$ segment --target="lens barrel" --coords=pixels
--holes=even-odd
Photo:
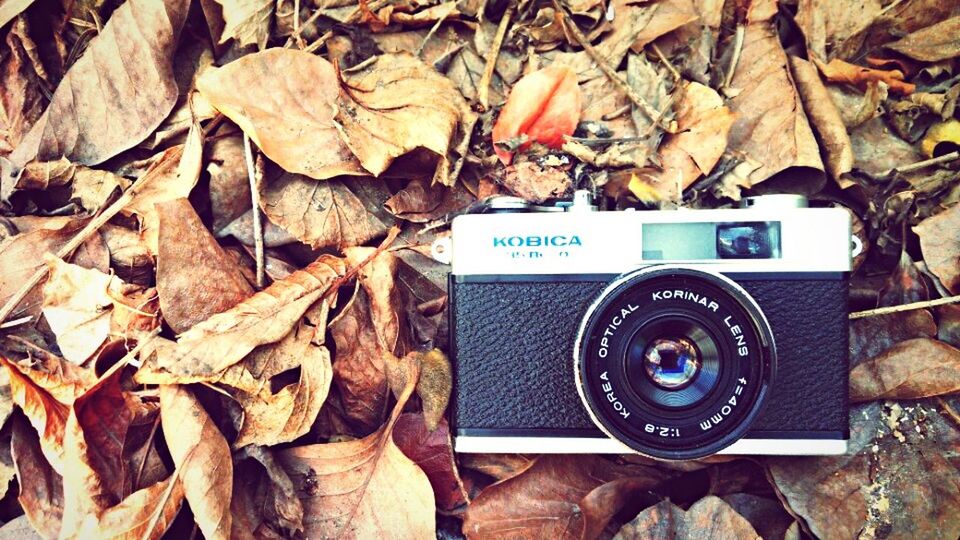
[[[603,291],[584,316],[577,339],[574,358],[578,390],[591,417],[604,432],[641,454],[664,459],[695,459],[713,454],[741,438],[761,411],[777,366],[772,332],[757,303],[735,282],[719,274],[664,265],[644,268],[618,278]]]

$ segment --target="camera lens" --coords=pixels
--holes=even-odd
[[[699,354],[692,342],[684,337],[656,339],[646,347],[643,353],[643,362],[646,373],[655,384],[666,390],[679,390],[689,385],[698,373],[701,365]]]
[[[776,368],[772,334],[758,306],[742,288],[724,276],[691,269],[661,266],[645,268],[613,281],[589,309],[582,323],[575,350],[578,388],[592,419],[604,432],[642,454],[665,459],[694,459],[712,454],[742,438],[761,409]]]

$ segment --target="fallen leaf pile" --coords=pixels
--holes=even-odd
[[[960,3],[940,0],[315,0],[119,0],[115,2],[0,0],[0,538],[865,538],[957,538],[960,534],[960,25]],[[592,190],[602,209],[730,208],[747,195],[794,192],[850,211],[862,246],[850,283],[850,451],[844,456],[723,458],[671,464],[637,456],[456,454],[448,417],[453,391],[445,266],[430,257],[432,240],[449,234],[450,220],[503,193],[547,204],[578,189]]]

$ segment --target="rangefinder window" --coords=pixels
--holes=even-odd
[[[673,260],[677,261],[739,259],[781,259],[780,234],[780,222],[687,222],[685,223],[649,223],[643,225],[642,238],[643,245],[642,252],[644,260]]]
[[[781,257],[780,236],[780,222],[735,222],[733,223],[718,223],[716,233],[716,250],[719,259],[777,259]]]

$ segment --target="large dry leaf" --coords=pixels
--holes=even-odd
[[[620,466],[602,457],[591,455],[573,456],[545,455],[538,458],[534,464],[517,475],[487,487],[471,502],[464,516],[463,532],[470,539],[495,538],[594,538],[601,532],[614,514],[628,502],[631,496],[653,489],[670,475],[652,467],[638,466]]]
[[[683,88],[677,111],[678,132],[667,136],[659,151],[663,170],[650,176],[650,182],[662,200],[674,200],[700,177],[710,173],[726,149],[728,136],[736,117],[725,105],[716,91],[699,83],[692,82]]]
[[[257,346],[276,342],[288,334],[300,318],[316,301],[333,281],[346,271],[342,260],[324,255],[303,269],[290,274],[287,278],[274,282],[266,289],[255,294],[229,310],[212,316],[181,335],[176,343],[164,343],[157,347],[156,365],[160,369],[181,377],[183,383],[191,382],[190,377],[200,380],[222,371],[240,361]]]
[[[686,511],[667,500],[644,510],[629,523],[623,526],[614,538],[618,540],[648,539],[653,540],[692,540],[696,539],[717,540],[730,538],[751,539],[760,537],[748,521],[723,500],[715,496],[707,496],[694,504]]]
[[[252,45],[257,45],[261,50],[265,48],[269,35],[273,14],[274,2],[270,0],[216,0],[223,8],[223,16],[225,24],[219,43],[222,44],[234,37],[241,46]]]
[[[850,365],[853,367],[881,353],[896,344],[910,339],[935,337],[937,333],[937,324],[929,310],[914,310],[905,312],[894,313],[852,320],[850,326]]]
[[[59,401],[46,389],[36,384],[25,372],[33,374],[28,368],[23,368],[0,356],[0,361],[6,366],[9,375],[12,399],[23,411],[40,437],[40,448],[53,469],[59,473],[63,473],[63,444],[64,430],[69,412],[69,407]],[[56,386],[68,390],[79,390],[70,383]]]
[[[169,478],[130,494],[118,504],[104,511],[96,520],[90,519],[85,522],[82,528],[77,531],[74,537],[82,539],[93,538],[109,538],[117,540],[155,540],[162,537],[177,515],[184,498],[184,489],[182,483],[177,478]],[[154,528],[148,530],[152,523]]]
[[[291,480],[269,449],[257,446],[247,446],[236,454],[234,465],[235,472],[231,510],[234,517],[232,523],[233,527],[232,538],[239,539],[279,539],[292,537],[297,533],[303,533],[303,506],[297,495],[295,488]]]
[[[250,210],[252,201],[242,139],[239,135],[230,137],[218,138],[211,143],[208,154],[206,169],[210,176],[209,188],[211,211],[213,215],[212,231],[217,232]]]
[[[954,204],[952,207],[924,220],[912,230],[920,237],[920,243],[923,255],[928,268],[937,276],[947,289],[955,294],[960,293],[960,237],[957,233],[960,228],[960,204]]]
[[[863,41],[861,32],[869,27],[882,10],[881,2],[877,0],[856,0],[849,2],[839,2],[835,0],[800,0],[797,7],[796,22],[806,38],[807,50],[820,59],[829,60],[835,57],[846,58],[858,50]]]
[[[330,324],[330,331],[336,344],[336,360],[334,364],[334,383],[339,391],[346,416],[368,432],[380,425],[387,411],[389,391],[385,364],[405,355],[411,348],[402,301],[395,283],[398,260],[392,253],[385,252],[379,254],[361,270],[354,295]],[[374,253],[374,248],[348,248],[347,257],[353,266]]]
[[[27,189],[44,190],[57,186],[70,185],[71,191],[71,200],[77,201],[84,209],[93,212],[101,208],[117,189],[125,189],[131,183],[126,179],[107,171],[98,170],[74,164],[65,158],[50,162],[31,162],[21,172],[15,187],[19,190]]]
[[[339,175],[364,174],[363,168],[342,140],[335,117],[338,112],[339,83],[333,66],[321,57],[300,51],[283,48],[272,48],[258,53],[247,55],[218,69],[207,70],[197,81],[197,88],[211,104],[241,127],[267,156],[286,170],[324,180]]]
[[[181,333],[213,315],[225,311],[253,294],[254,290],[244,277],[236,261],[225,252],[206,228],[187,199],[177,199],[154,205],[159,218],[157,268],[157,289],[164,319],[176,333]]]
[[[173,71],[173,58],[189,6],[187,0],[133,0],[119,5],[100,32],[88,45],[85,52],[72,66],[57,88],[45,113],[10,156],[10,160],[18,168],[35,159],[46,161],[66,157],[74,162],[90,165],[97,164],[139,143],[157,128],[174,106],[179,95]]]
[[[231,527],[230,503],[231,499],[233,474],[230,450],[225,439],[195,396],[185,387],[178,385],[162,385],[160,389],[161,419],[164,433],[171,456],[177,468],[179,481],[183,484],[184,495],[194,515],[195,521],[206,539],[229,538]]]
[[[19,143],[31,127],[42,115],[44,102],[40,84],[40,78],[32,66],[29,55],[36,46],[30,38],[26,17],[18,17],[12,25],[5,38],[6,53],[0,56],[0,157],[9,154]],[[0,176],[0,198],[7,200],[11,181],[4,176]],[[0,22],[0,27],[4,26],[7,22]]]
[[[461,123],[469,126],[471,114],[462,96],[451,81],[412,55],[406,54],[380,55],[360,71],[343,74],[341,95],[336,118],[341,125],[343,140],[367,171],[376,176],[386,171],[395,159],[415,150],[428,151],[436,164],[432,176],[434,181],[448,186],[454,184],[453,161],[448,155],[457,144],[456,138],[463,135],[457,130]]]
[[[729,101],[730,109],[738,115],[730,131],[729,149],[743,153],[751,160],[759,163],[759,167],[748,175],[747,180],[752,186],[782,172],[783,182],[792,192],[814,193],[821,188],[825,179],[817,143],[806,117],[789,68],[786,55],[780,43],[772,17],[776,12],[775,0],[757,0],[750,5],[741,55],[730,86],[739,93]]]
[[[286,336],[278,342],[258,347],[241,362],[227,369],[218,381],[235,389],[234,396],[244,410],[243,424],[234,445],[240,447],[250,444],[269,446],[292,441],[309,431],[327,397],[332,379],[332,370],[330,352],[323,343],[328,313],[328,303],[324,301],[312,307]],[[299,379],[276,391],[271,381],[285,372],[299,368]]]
[[[304,507],[305,536],[323,538],[435,538],[434,496],[428,478],[418,466],[401,452],[393,441],[392,432],[403,407],[413,392],[417,381],[416,366],[411,366],[411,374],[388,422],[378,430],[364,438],[352,441],[296,447],[282,451],[278,457],[293,481]]]
[[[402,189],[390,197],[383,205],[386,210],[398,218],[417,223],[428,222],[461,211],[475,201],[475,197],[460,182],[451,187],[434,184],[428,180],[420,179],[413,179]]]
[[[887,44],[886,47],[905,55],[911,58],[925,62],[935,62],[960,56],[960,15],[942,21],[912,33],[893,43]]]
[[[115,276],[64,262],[56,258],[50,258],[48,264],[50,269],[48,279],[43,288],[43,315],[57,338],[57,344],[65,358],[77,364],[82,364],[90,358],[111,335],[121,338],[135,338],[137,332],[151,330],[159,325],[159,317],[148,296],[143,303],[137,299],[139,287],[129,287]]]
[[[841,176],[851,171],[854,163],[852,142],[838,110],[831,99],[814,65],[807,61],[791,55],[789,61],[798,92],[808,117],[820,141],[827,171],[842,187],[848,187],[852,183],[841,180]]]
[[[13,423],[13,433],[11,445],[12,454],[17,473],[20,489],[18,500],[34,530],[45,538],[56,538],[60,533],[64,504],[62,478],[45,459],[37,433],[21,418],[14,418]]]
[[[274,222],[302,242],[316,249],[333,248],[341,251],[347,247],[362,245],[375,238],[383,236],[396,221],[383,208],[383,204],[390,196],[390,192],[383,180],[366,178],[341,178],[320,182],[300,175],[277,171],[276,175],[261,187],[260,205],[266,215]]]
[[[453,451],[452,442],[448,424],[443,420],[431,431],[422,414],[405,413],[398,419],[393,432],[394,441],[401,451],[418,465],[427,476],[433,489],[438,509],[446,511],[451,511],[469,502],[469,495],[459,475]]]
[[[901,342],[888,349],[874,358],[856,365],[850,372],[850,398],[852,402],[869,401],[880,399],[915,399],[953,393],[960,390],[960,350],[939,341],[927,338],[919,338]]]
[[[859,535],[895,538],[953,538],[960,534],[960,475],[955,450],[960,442],[958,426],[928,400],[906,404],[894,402],[866,404],[852,407],[850,413],[850,440],[847,455],[801,458],[775,458],[768,461],[770,477],[793,512],[803,517],[812,534],[821,538],[855,538]]]

